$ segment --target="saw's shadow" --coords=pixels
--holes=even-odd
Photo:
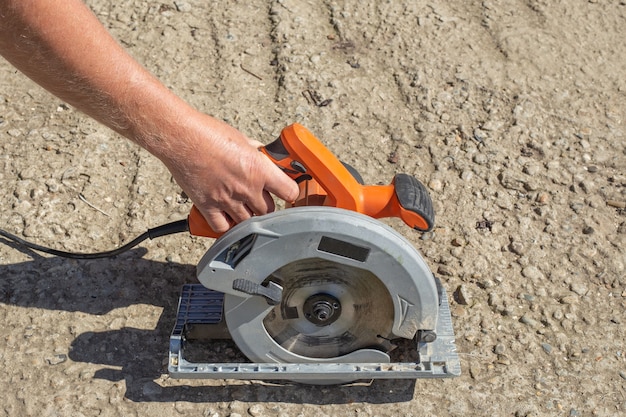
[[[127,327],[117,330],[84,333],[77,336],[68,349],[71,361],[102,365],[93,377],[113,381],[125,381],[127,390],[125,396],[133,402],[168,402],[183,401],[203,403],[237,401],[254,402],[279,402],[305,404],[380,403],[407,402],[414,398],[415,380],[380,380],[368,385],[337,386],[333,387],[291,384],[244,383],[236,381],[217,386],[186,384],[183,379],[164,387],[156,383],[167,372],[166,365],[170,333],[174,324],[179,293],[183,283],[196,282],[195,266],[141,259],[146,250],[136,249],[115,258],[83,261],[44,257],[26,251],[34,260],[17,264],[0,265],[0,303],[29,308],[38,308],[101,315],[116,309],[141,304],[163,307],[155,329],[150,330]]]
[[[125,380],[127,389],[125,396],[130,400],[137,402],[170,402],[181,401],[203,403],[226,402],[235,400],[245,402],[274,402],[321,405],[325,404],[372,403],[392,403],[412,401],[415,388],[415,380],[380,380],[368,385],[360,384],[341,386],[321,386],[296,384],[288,382],[282,383],[228,381],[224,384],[211,385],[182,380],[165,381],[170,386],[163,386],[156,382],[166,371],[165,361],[172,321],[161,320],[154,331],[131,328],[126,328],[115,331],[82,334],[73,342],[70,357],[73,361],[97,363],[107,366],[97,372],[94,377],[114,381]],[[101,346],[118,347],[103,350]],[[118,371],[111,367],[122,367]]]

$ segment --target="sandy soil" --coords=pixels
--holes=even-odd
[[[89,1],[96,14],[132,54],[186,100],[266,143],[274,139],[283,127],[297,121],[308,127],[339,157],[357,168],[368,183],[388,182],[398,171],[414,175],[430,187],[437,214],[437,228],[424,236],[391,221],[418,248],[449,291],[464,375],[451,380],[379,381],[369,386],[345,387],[278,386],[250,381],[181,381],[168,378],[165,359],[180,285],[195,281],[195,265],[212,241],[183,235],[160,238],[114,259],[82,262],[43,256],[9,244],[0,245],[0,314],[4,328],[0,343],[2,413],[8,416],[175,416],[398,416],[615,416],[626,412],[626,247],[626,2],[620,0],[348,1],[182,1]],[[42,244],[70,251],[108,250],[153,226],[185,217],[191,206],[156,159],[47,94],[8,65],[0,61],[0,227]]]

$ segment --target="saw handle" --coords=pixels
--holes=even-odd
[[[310,132],[299,124],[293,124],[283,129],[279,138],[260,149],[288,175],[300,184],[300,195],[293,206],[318,205],[342,208],[362,213],[374,218],[399,217],[409,226],[421,231],[430,231],[434,226],[434,212],[431,199],[424,185],[415,178],[407,174],[397,174],[389,185],[363,185],[347,166],[343,163]]]

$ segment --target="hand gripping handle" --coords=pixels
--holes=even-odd
[[[300,195],[292,206],[319,205],[337,207],[362,213],[374,218],[399,217],[409,226],[420,231],[430,231],[434,226],[435,218],[431,199],[424,185],[415,178],[407,174],[397,174],[389,185],[362,185],[348,168],[310,132],[299,124],[292,124],[282,130],[280,138],[259,149],[288,175],[300,184]],[[212,230],[201,215],[198,209],[193,206],[188,219],[190,233],[194,235],[217,238],[223,234]]]

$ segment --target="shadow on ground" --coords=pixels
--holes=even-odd
[[[195,282],[195,266],[153,261],[144,259],[145,249],[136,249],[114,258],[81,261],[52,257],[44,257],[2,240],[6,244],[29,255],[33,260],[16,264],[0,265],[1,286],[0,301],[8,305],[101,315],[116,309],[139,304],[153,305],[164,308],[155,329],[150,330],[127,327],[121,329],[79,334],[71,344],[69,356],[72,361],[103,365],[93,377],[113,381],[126,381],[126,398],[136,402],[226,402],[234,400],[249,402],[280,402],[305,404],[387,403],[412,401],[415,389],[415,380],[379,380],[372,383],[330,387],[292,384],[273,384],[262,382],[226,381],[220,387],[182,381],[173,381],[177,386],[162,386],[154,382],[167,372],[165,362],[168,353],[169,337],[175,318],[179,292],[184,283]]]

